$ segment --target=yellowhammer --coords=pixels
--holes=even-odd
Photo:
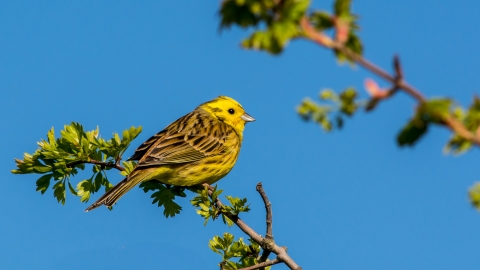
[[[246,123],[256,120],[246,113],[240,104],[232,98],[220,95],[217,99],[199,105],[195,110],[180,118],[152,137],[138,147],[133,155],[129,160],[139,160],[137,165],[130,175],[113,187],[85,210],[87,212],[102,205],[111,206],[115,204],[119,198],[139,183],[150,180],[157,180],[163,183],[178,186],[191,186],[204,183],[212,184],[227,175],[233,167],[239,154],[243,137],[243,131]]]

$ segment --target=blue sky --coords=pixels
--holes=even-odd
[[[218,32],[218,1],[144,1],[137,3],[126,1],[14,1],[3,3],[0,12],[0,72],[2,140],[0,206],[0,261],[4,269],[214,269],[221,258],[207,248],[208,239],[228,231],[239,237],[245,237],[237,228],[228,228],[220,222],[211,222],[205,227],[187,199],[179,200],[185,211],[173,219],[166,219],[147,195],[137,188],[128,193],[111,212],[104,208],[87,213],[77,197],[69,196],[65,206],[56,203],[51,190],[44,195],[35,192],[35,175],[11,175],[15,158],[35,150],[37,141],[53,126],[58,131],[66,124],[76,120],[91,130],[98,125],[104,138],[131,126],[143,126],[143,131],[125,155],[130,155],[143,141],[198,105],[219,95],[228,95],[238,100],[257,121],[246,127],[242,152],[234,170],[218,184],[225,194],[249,198],[252,212],[241,217],[260,233],[264,233],[264,208],[254,187],[261,180],[273,205],[273,229],[277,244],[287,246],[290,254],[305,269],[478,269],[480,214],[468,204],[467,189],[478,179],[478,149],[458,157],[446,156],[442,150],[450,132],[434,127],[414,148],[400,149],[395,143],[395,136],[414,111],[414,102],[403,93],[383,103],[372,113],[360,113],[347,121],[343,130],[327,134],[314,124],[301,121],[294,109],[306,96],[315,98],[321,88],[341,89],[352,85],[362,91],[363,79],[371,75],[358,68],[339,66],[330,52],[304,41],[294,41],[280,57],[241,49],[238,42],[247,34],[239,29]],[[479,91],[480,49],[478,35],[480,2],[476,1],[394,1],[354,1],[354,11],[359,14],[366,57],[386,68],[390,68],[392,55],[400,54],[407,80],[428,96],[449,96],[466,106]],[[330,9],[330,1],[315,1],[314,7]],[[121,180],[121,176],[112,171],[108,177],[115,182]]]

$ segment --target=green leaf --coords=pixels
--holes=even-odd
[[[209,246],[211,250],[223,256],[223,260],[228,260],[230,257],[228,253],[229,248],[232,243],[233,243],[234,237],[232,234],[228,233],[224,233],[223,238],[219,236],[214,236],[214,238],[213,239],[209,241]]]
[[[443,124],[446,118],[450,117],[451,113],[451,107],[453,103],[452,99],[442,98],[438,98],[436,99],[431,99],[426,102],[422,103],[419,107],[417,113],[417,117],[425,121],[439,124]]]
[[[480,182],[476,182],[470,189],[469,192],[468,192],[471,204],[478,210],[480,211]]]
[[[128,176],[134,169],[137,163],[134,161],[122,161],[122,163],[125,169],[125,171],[121,171],[120,173],[124,176]]]
[[[363,55],[363,45],[360,39],[357,34],[352,31],[349,34],[349,36],[347,41],[345,44],[346,47],[358,55]]]
[[[72,194],[76,196],[78,196],[78,194],[71,184],[69,180],[68,183],[69,189]]]
[[[50,184],[50,181],[53,175],[52,174],[48,174],[39,178],[36,182],[36,187],[37,185],[36,191],[40,191],[43,195],[45,192],[48,188]]]
[[[176,186],[172,186],[171,189],[172,193],[176,196],[182,197],[186,197],[186,195],[184,191],[185,191],[185,188],[183,187]]]
[[[167,187],[163,184],[157,181],[145,181],[140,186],[145,192],[152,191],[156,191],[150,197],[154,199],[152,203],[153,204],[157,203],[158,207],[164,206],[163,213],[165,217],[173,217],[177,214],[179,214],[182,209],[182,207],[173,201],[176,195],[178,196],[183,194],[184,195],[183,191],[184,190],[180,191],[181,188],[177,187],[171,188],[172,187]]]
[[[466,140],[464,138],[454,134],[447,144],[444,149],[446,153],[452,153],[456,155],[462,154],[463,153],[469,150],[473,145],[472,141]]]
[[[88,202],[89,199],[91,194],[92,187],[92,183],[91,179],[87,179],[82,181],[77,184],[77,191],[78,189],[77,195],[81,197],[80,200],[82,202]]]
[[[242,40],[242,47],[249,49],[264,50],[273,54],[278,54],[282,52],[283,47],[275,37],[271,31],[256,31],[249,38]]]
[[[143,189],[143,190],[146,194],[148,191],[152,191],[166,188],[161,182],[152,180],[154,181],[147,181],[143,182],[138,186]]]
[[[301,18],[303,18],[310,4],[310,0],[285,0],[287,1],[282,1],[284,2],[282,6],[277,6],[281,8],[281,17],[278,21],[287,21],[291,22],[297,25]]]
[[[88,157],[90,153],[90,144],[89,140],[85,137],[82,136],[81,141],[81,147],[82,155],[83,157],[88,158]]]
[[[320,91],[320,96],[319,94],[320,99],[325,100],[329,100],[335,102],[339,102],[340,99],[339,98],[337,94],[331,89],[322,89],[324,90]]]
[[[352,116],[357,110],[359,106],[358,105],[356,101],[357,93],[355,89],[351,87],[344,90],[344,91],[340,93],[340,112],[341,112],[348,116]]]
[[[66,191],[64,183],[64,180],[59,180],[61,181],[57,181],[57,183],[53,186],[54,192],[54,196],[60,204],[61,202],[63,206],[64,205],[66,200]]]
[[[237,25],[244,28],[251,26],[257,25],[261,18],[257,15],[260,11],[253,10],[248,6],[233,0],[228,1],[223,1],[220,11],[221,20],[220,27],[223,28],[228,28],[233,25]]]
[[[222,220],[224,223],[225,224],[229,227],[233,226],[234,224],[234,222],[230,219],[224,215],[222,215]]]
[[[454,102],[450,99],[443,98],[439,99],[431,99],[423,103],[419,106],[415,115],[414,116],[401,131],[397,138],[397,141],[400,146],[412,146],[425,134],[428,129],[429,124],[433,123],[436,124],[440,124],[444,123],[444,120],[452,115],[451,112],[451,107]]]
[[[310,16],[310,20],[312,24],[316,30],[321,31],[327,30],[333,27],[334,23],[331,14],[328,13],[324,11],[314,11]]]
[[[415,118],[411,120],[410,120],[407,124],[401,131],[397,137],[397,143],[401,146],[412,146],[425,134],[428,129],[428,123],[420,119],[416,118]]]
[[[469,108],[465,116],[464,117],[464,123],[467,129],[473,132],[477,130],[480,125],[480,100],[478,97],[474,97],[473,103],[472,104]]]
[[[55,143],[55,139],[54,128],[52,127],[47,134],[47,136],[49,144],[54,145]]]
[[[227,200],[230,202],[231,206],[224,206],[224,211],[227,211],[233,214],[233,215],[237,215],[242,212],[249,212],[250,210],[249,205],[246,205],[247,200],[246,198],[242,199],[238,198],[239,197],[226,196]]]
[[[105,180],[104,184],[105,188],[105,192],[108,192],[112,187],[113,189],[113,184],[110,183],[107,179],[108,178],[104,178],[104,182]]]
[[[104,182],[104,178],[102,173],[100,172],[96,174],[93,182],[92,193],[98,192],[102,186]]]
[[[45,173],[53,171],[51,170],[53,169],[49,166],[33,166],[33,169],[35,173]]]
[[[350,10],[351,0],[335,0],[334,5],[334,11],[337,16],[341,16],[346,14],[350,14]]]

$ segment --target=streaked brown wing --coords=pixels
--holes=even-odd
[[[162,137],[167,133],[167,130],[166,129],[159,132],[158,133],[151,137],[136,149],[134,153],[128,160],[140,160],[150,148],[153,145]]]
[[[174,122],[172,123],[163,130],[151,137],[136,149],[134,153],[128,160],[140,160],[149,150],[152,146],[156,144],[159,139],[161,139],[169,133],[173,133],[171,132],[179,129],[177,127],[185,125],[192,116],[194,112],[190,112],[190,113],[178,119]]]
[[[188,163],[197,161],[209,156],[217,155],[222,153],[227,149],[225,143],[229,134],[234,131],[229,126],[218,120],[204,120],[207,116],[197,111],[195,113],[191,113],[178,120],[165,129],[166,133],[158,137],[154,143],[150,145],[144,155],[140,160],[137,166],[141,167],[168,164]]]

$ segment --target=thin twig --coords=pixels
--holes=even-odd
[[[229,212],[223,212],[221,213],[230,219],[233,223],[253,240],[264,248],[269,248],[272,252],[276,254],[278,260],[286,264],[290,269],[295,270],[303,270],[287,253],[285,247],[281,247],[277,245],[270,239],[265,239],[249,226],[238,217],[238,215],[234,215]],[[208,188],[208,192],[209,196],[212,196],[214,188],[207,184],[203,184],[203,186]],[[215,202],[218,208],[222,208],[223,204],[217,196],[216,202]],[[266,241],[268,243],[267,247],[265,246]]]
[[[400,60],[398,55],[395,55],[394,58],[394,63],[395,77],[397,81],[403,80],[403,69],[400,63]]]
[[[264,262],[251,266],[245,268],[237,269],[240,270],[253,270],[262,268],[277,264],[282,262],[280,260],[276,258],[276,259],[269,261]]]
[[[105,162],[89,159],[91,160],[86,161],[80,160],[71,162],[66,165],[67,167],[71,168],[77,165],[82,164],[92,164],[99,165],[103,167],[115,168],[116,169],[121,171],[125,171],[125,168],[117,164],[110,162]]]
[[[266,232],[265,239],[272,240],[272,244],[273,242],[272,219],[272,216],[271,203],[268,199],[268,198],[263,188],[263,186],[261,182],[259,182],[256,187],[256,189],[259,193],[264,203],[266,211]],[[266,262],[268,258],[271,253],[271,250],[267,248],[263,250],[262,254],[258,260],[261,263]],[[262,267],[261,270],[262,270],[266,269]]]
[[[391,75],[362,56],[357,54],[353,52],[342,44],[335,42],[333,48],[337,49],[346,55],[346,56],[373,73],[395,85],[399,88],[403,90],[408,94],[421,103],[426,102],[427,98],[426,100],[422,93],[402,79],[398,80],[396,77]]]
[[[262,198],[265,206],[266,212],[266,227],[267,225],[266,234],[266,238],[268,238],[273,239],[272,226],[272,217],[271,202],[269,201],[267,196],[264,190],[261,182],[259,182],[256,186],[256,190],[258,191]]]

